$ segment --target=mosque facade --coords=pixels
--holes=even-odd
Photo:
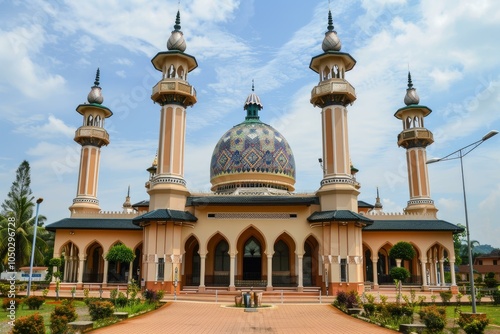
[[[47,229],[55,233],[54,257],[62,257],[64,272],[61,283],[74,285],[97,284],[111,286],[136,280],[146,288],[174,293],[186,289],[202,292],[214,288],[232,291],[250,287],[268,290],[287,288],[298,292],[314,288],[324,292],[377,290],[381,285],[394,283],[389,274],[391,267],[403,265],[412,276],[405,282],[427,290],[434,286],[448,286],[456,292],[453,234],[463,231],[460,227],[437,218],[437,210],[431,197],[426,161],[426,147],[434,142],[432,132],[424,127],[424,120],[432,110],[421,104],[409,73],[404,105],[394,113],[403,126],[396,143],[406,151],[409,189],[409,200],[403,213],[385,214],[378,196],[374,205],[358,200],[360,185],[356,178],[356,169],[351,163],[348,139],[348,108],[356,99],[355,89],[347,80],[348,72],[356,66],[356,60],[341,49],[341,42],[334,28],[330,11],[321,53],[312,58],[309,66],[318,78],[318,84],[312,89],[310,102],[321,112],[323,177],[316,193],[295,194],[296,167],[293,152],[284,135],[260,119],[259,112],[264,106],[253,88],[243,105],[246,115],[242,121],[225,132],[215,145],[210,164],[211,192],[194,194],[187,187],[184,172],[186,109],[197,103],[196,89],[188,82],[189,73],[198,66],[195,56],[187,54],[178,11],[173,31],[167,42],[167,50],[160,52],[151,60],[160,80],[152,89],[151,99],[160,107],[158,150],[146,183],[149,199],[132,204],[128,195],[121,212],[107,213],[100,210],[97,192],[101,147],[111,143],[104,124],[113,112],[104,106],[98,71],[87,102],[75,108],[84,120],[73,138],[81,147],[77,193],[70,207],[71,216],[48,225]],[[401,241],[410,242],[417,253],[415,257],[402,263],[388,257],[391,247]],[[116,244],[123,244],[133,250],[136,259],[129,263],[116,263],[105,259],[108,252]]]

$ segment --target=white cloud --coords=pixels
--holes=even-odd
[[[62,120],[57,118],[53,115],[49,115],[47,120],[48,122],[44,124],[38,124],[40,120],[39,117],[34,118],[30,119],[25,119],[25,122],[17,127],[14,131],[25,135],[39,139],[47,139],[47,138],[63,136],[67,138],[72,138],[74,135],[76,129],[65,124]]]

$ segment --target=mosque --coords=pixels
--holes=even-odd
[[[188,81],[189,73],[198,66],[196,58],[186,53],[186,43],[180,25],[180,15],[178,11],[175,24],[167,43],[167,50],[158,52],[151,61],[158,74],[159,81],[152,89],[151,99],[160,107],[158,150],[145,184],[150,199],[132,204],[128,195],[121,211],[108,214],[100,209],[97,193],[101,148],[110,144],[110,136],[103,125],[113,112],[103,104],[98,71],[86,103],[78,105],[76,111],[82,116],[82,124],[76,131],[74,139],[81,147],[77,193],[70,207],[70,216],[45,227],[55,233],[54,257],[63,257],[64,274],[61,283],[81,287],[92,282],[107,287],[136,280],[146,288],[173,293],[188,289],[201,293],[214,288],[231,291],[252,287],[270,291],[284,288],[299,292],[314,288],[325,292],[378,290],[381,285],[394,283],[388,272],[394,266],[403,265],[412,274],[406,283],[428,290],[439,285],[457,291],[453,234],[464,231],[460,227],[437,218],[437,209],[431,197],[426,160],[426,147],[433,143],[433,134],[423,124],[431,109],[421,104],[409,73],[404,105],[393,114],[403,124],[396,143],[406,151],[409,191],[407,206],[401,214],[385,214],[378,196],[374,205],[358,200],[360,185],[356,178],[356,169],[351,163],[348,140],[348,106],[356,101],[355,89],[347,80],[348,73],[357,64],[353,56],[343,51],[329,12],[327,29],[322,45],[322,52],[312,58],[309,66],[319,80],[312,89],[310,101],[321,112],[323,177],[317,190],[309,194],[295,194],[296,167],[293,152],[284,135],[260,119],[259,112],[264,106],[253,88],[243,105],[246,115],[242,121],[228,130],[215,145],[210,165],[211,192],[195,193],[187,189],[184,170],[186,107],[194,107],[197,101],[196,90]],[[389,257],[389,249],[400,241],[411,242],[417,255],[403,264]],[[133,249],[136,258],[129,263],[117,263],[105,260],[107,252],[118,243]]]

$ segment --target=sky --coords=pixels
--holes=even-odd
[[[199,67],[189,74],[188,82],[196,88],[198,103],[187,110],[185,177],[189,189],[194,192],[210,190],[209,169],[211,155],[218,140],[228,129],[244,120],[243,104],[251,90],[252,80],[264,106],[260,119],[278,129],[288,141],[294,153],[297,171],[296,193],[316,192],[322,177],[320,110],[309,103],[312,88],[319,83],[318,75],[308,68],[311,58],[322,53],[321,45],[327,25],[329,7],[344,52],[348,52],[358,63],[345,77],[356,88],[357,100],[348,109],[350,155],[362,188],[358,199],[374,204],[378,186],[385,212],[402,212],[409,199],[405,151],[397,146],[397,136],[403,124],[392,115],[403,106],[409,69],[421,103],[434,111],[425,119],[425,127],[434,133],[435,142],[427,148],[427,158],[442,157],[480,139],[491,130],[500,130],[500,43],[500,1],[422,0],[320,0],[297,1],[273,0],[198,0],[184,1],[162,0],[80,1],[0,0],[0,134],[0,202],[4,200],[15,177],[15,171],[24,159],[30,162],[33,196],[45,198],[39,209],[50,223],[70,216],[69,208],[76,193],[80,148],[72,139],[83,118],[74,109],[85,102],[99,67],[104,104],[115,113],[105,123],[111,143],[102,148],[98,197],[102,211],[120,211],[129,185],[132,204],[148,198],[144,185],[157,148],[160,110],[150,99],[151,89],[162,76],[149,62],[156,53],[166,50],[166,42],[173,28],[176,12],[180,9],[182,30],[187,43],[186,53],[196,57]],[[486,141],[463,159],[471,239],[499,248],[500,222],[497,215],[500,204],[500,139],[500,135]],[[459,159],[428,165],[432,198],[439,210],[438,218],[457,224],[466,225]]]

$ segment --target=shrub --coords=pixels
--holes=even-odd
[[[338,306],[341,308],[346,308],[348,296],[346,292],[342,291],[337,291],[336,301]]]
[[[448,305],[453,295],[451,291],[441,291],[440,294],[440,296],[444,305]]]
[[[14,321],[14,325],[11,334],[45,334],[45,327],[43,317],[38,313],[36,313],[31,315],[18,318]]]
[[[128,300],[124,293],[120,291],[117,298],[113,300],[114,305],[117,307],[122,308],[126,306],[128,301]]]
[[[18,298],[13,298],[15,299],[9,298],[4,298],[2,303],[2,307],[4,311],[7,311],[7,308],[11,307],[13,304],[16,310],[23,301],[22,299]]]
[[[443,307],[438,307],[433,305],[422,308],[420,312],[420,316],[427,328],[427,333],[441,333],[444,328],[446,324],[446,309]]]
[[[164,291],[160,290],[158,291],[146,289],[143,293],[143,297],[145,298],[147,302],[152,303],[156,303],[160,301],[163,297],[164,295]]]
[[[372,316],[374,314],[375,310],[375,304],[371,303],[365,303],[364,305],[363,303],[363,308],[367,316]]]
[[[114,311],[114,307],[112,303],[108,301],[102,301],[96,300],[88,303],[88,307],[90,316],[93,321],[111,317]]]
[[[45,302],[45,298],[41,296],[30,296],[23,300],[23,302],[26,306],[27,305],[30,310],[39,310],[39,309],[43,304]]]
[[[394,279],[402,282],[408,278],[409,276],[410,278],[410,273],[406,268],[402,267],[393,267],[390,271],[390,276]]]
[[[67,329],[67,324],[76,320],[78,316],[71,300],[63,300],[62,305],[56,306],[50,316],[50,323],[51,321],[50,328],[52,334],[62,334],[66,333]]]
[[[0,283],[0,295],[7,296],[10,290],[10,286],[11,285],[7,284]]]
[[[115,299],[117,298],[118,294],[118,290],[116,289],[112,289],[110,292],[110,299],[114,300]]]
[[[486,314],[481,314],[477,313],[475,314],[462,312],[459,317],[458,324],[467,334],[482,334],[489,323],[489,319],[487,318]]]
[[[492,294],[493,304],[495,305],[499,305],[500,303],[500,292],[499,290],[495,290]]]
[[[484,280],[485,285],[489,288],[493,288],[497,286],[498,285],[498,281],[495,279],[495,275],[493,272],[489,272],[486,276]]]
[[[349,291],[347,295],[347,301],[346,305],[348,309],[349,308],[357,307],[357,306],[359,302],[358,300],[359,298],[357,291],[351,290],[353,291]]]

